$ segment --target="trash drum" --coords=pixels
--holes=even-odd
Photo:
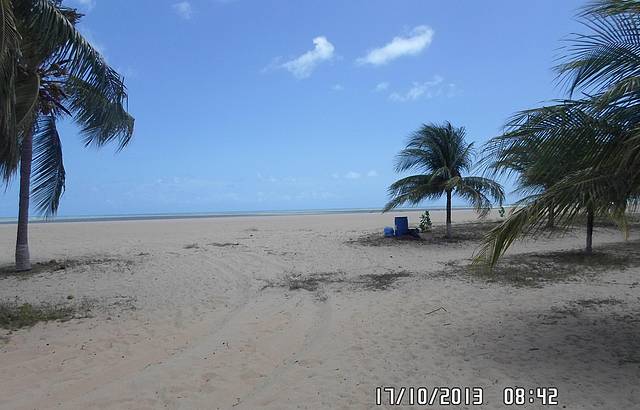
[[[402,236],[408,234],[409,230],[408,217],[395,217],[395,233],[397,237]]]

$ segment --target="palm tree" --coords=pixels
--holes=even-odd
[[[441,125],[435,124],[424,125],[410,137],[406,146],[398,155],[395,168],[398,173],[415,170],[421,173],[400,179],[389,187],[390,200],[385,207],[383,213],[407,203],[414,206],[427,199],[439,199],[443,194],[447,197],[446,214],[446,236],[450,239],[452,234],[451,221],[451,200],[453,195],[457,195],[471,203],[482,216],[486,215],[491,207],[490,198],[502,204],[504,197],[503,188],[496,182],[487,178],[476,176],[462,176],[472,168],[473,145],[465,142],[466,130],[462,127],[456,128],[447,122]]]
[[[62,6],[62,0],[0,0],[0,110],[0,171],[7,182],[20,166],[20,191],[16,254],[16,271],[31,269],[28,242],[29,197],[34,197],[38,211],[47,217],[56,214],[65,185],[65,172],[62,157],[61,140],[56,127],[56,120],[69,115],[79,126],[85,145],[99,147],[116,140],[120,149],[127,145],[133,133],[134,120],[126,111],[127,92],[121,76],[105,63],[104,59],[83,37],[74,27],[82,16],[76,10]]]
[[[559,180],[539,195],[525,199],[503,224],[492,231],[485,239],[477,258],[492,266],[516,238],[535,232],[549,212],[543,207],[552,205],[557,223],[568,229],[578,218],[587,217],[587,238],[585,250],[591,252],[593,223],[595,215],[610,216],[625,229],[625,213],[630,206],[637,207],[640,190],[640,129],[637,125],[640,119],[640,1],[602,0],[589,5],[582,14],[583,22],[591,33],[574,35],[566,49],[566,60],[557,67],[560,76],[568,85],[570,98],[579,91],[587,96],[578,100],[566,100],[552,106],[539,108],[522,113],[502,141],[508,147],[529,147],[536,150],[536,175],[541,176],[552,174],[554,168],[552,164],[562,158],[562,153],[571,153],[563,159],[571,158],[571,169]]]
[[[525,186],[526,196],[516,203],[509,218],[488,234],[479,253],[479,258],[495,263],[497,259],[517,237],[538,233],[552,217],[555,223],[557,212],[560,228],[569,229],[579,218],[586,217],[587,229],[585,251],[591,253],[595,215],[608,216],[620,221],[631,193],[628,177],[619,181],[611,181],[610,176],[613,171],[605,168],[606,162],[596,165],[609,155],[618,140],[628,131],[623,124],[608,122],[591,114],[579,105],[562,104],[528,111],[519,115],[510,125],[510,130],[503,135],[492,139],[484,150],[492,160],[488,168],[495,173],[519,173],[520,186],[535,181],[540,186]]]

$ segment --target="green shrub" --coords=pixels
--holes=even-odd
[[[420,218],[420,222],[419,227],[421,232],[427,232],[431,230],[432,228],[432,224],[429,211],[425,211],[421,216]]]

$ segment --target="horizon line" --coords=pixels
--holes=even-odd
[[[164,213],[140,213],[96,215],[69,215],[52,217],[48,218],[42,217],[30,217],[29,222],[34,223],[100,222],[117,221],[158,220],[213,218],[248,217],[263,216],[283,216],[306,215],[344,214],[357,213],[374,213],[378,212],[382,213],[382,207],[374,207],[370,208],[337,208],[315,209],[281,210],[243,211],[188,212]],[[386,212],[409,212],[422,210],[437,211],[447,210],[445,206],[428,206],[426,207],[407,207],[399,208]],[[17,224],[17,216],[10,217],[0,217],[0,224]],[[473,207],[465,206],[452,206],[452,209],[461,210],[473,210]],[[511,205],[502,205],[508,207]]]

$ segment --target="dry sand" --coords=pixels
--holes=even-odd
[[[595,247],[614,254],[594,268],[573,259],[558,265],[561,256],[547,252],[581,248],[584,234],[579,230],[565,237],[520,243],[511,250],[511,269],[518,272],[518,283],[474,276],[464,269],[478,242],[470,225],[456,226],[458,234],[471,232],[466,239],[449,244],[433,239],[423,243],[383,241],[372,235],[391,223],[393,214],[249,217],[153,221],[32,224],[31,249],[35,263],[55,260],[66,269],[46,269],[24,277],[0,276],[0,301],[91,305],[90,317],[46,323],[8,333],[0,341],[0,409],[142,409],[375,408],[375,386],[483,386],[485,408],[502,408],[502,389],[507,386],[558,386],[560,409],[640,409],[640,303],[639,294],[640,248],[638,242],[623,243],[620,233],[611,228],[596,230]],[[15,225],[1,225],[0,230],[0,266],[12,264]],[[454,222],[476,221],[475,215],[468,211],[454,211]],[[535,284],[538,269],[546,269],[547,280],[530,287],[517,284]],[[443,223],[443,212],[431,212],[435,225]],[[413,223],[418,220],[418,213],[408,213]],[[516,255],[536,251],[537,257]]]

